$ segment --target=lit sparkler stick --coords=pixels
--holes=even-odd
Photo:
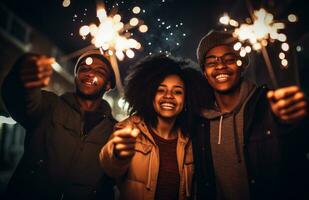
[[[127,30],[138,27],[140,32],[144,33],[147,32],[148,28],[143,22],[135,17],[131,18],[128,24],[124,24],[121,20],[121,16],[112,12],[109,16],[106,11],[105,6],[103,2],[98,2],[97,7],[97,17],[100,23],[98,26],[94,24],[82,26],[79,31],[81,36],[85,39],[89,34],[92,38],[91,43],[96,47],[100,49],[102,54],[109,55],[112,66],[116,76],[116,84],[118,89],[121,94],[123,89],[121,82],[117,59],[121,61],[127,56],[129,58],[133,58],[135,55],[133,49],[141,49],[141,44],[133,38],[130,38],[131,34]],[[141,9],[137,6],[132,9],[134,14],[138,14]]]
[[[248,1],[248,7],[251,14],[252,22],[240,24],[236,21],[232,19],[226,14],[219,19],[220,23],[234,27],[235,27],[233,34],[233,36],[240,41],[234,44],[234,50],[239,51],[241,57],[245,57],[247,53],[250,53],[252,49],[256,51],[261,51],[267,67],[273,86],[277,89],[278,85],[269,56],[265,47],[270,43],[272,43],[276,41],[281,42],[281,49],[286,52],[290,49],[288,43],[286,43],[287,37],[284,33],[278,33],[285,28],[285,24],[282,22],[277,22],[273,20],[273,14],[269,13],[264,9],[256,10],[254,12]],[[279,57],[281,60],[281,65],[286,68],[288,65],[288,60],[284,57],[286,57],[284,52],[280,52]],[[293,22],[297,21],[297,17],[294,15],[289,15],[289,21]]]
[[[98,80],[97,77],[94,77],[92,81],[92,84],[97,85],[98,84]]]

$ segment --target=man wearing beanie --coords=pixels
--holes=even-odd
[[[197,119],[193,137],[193,142],[195,166],[196,194],[197,199],[241,200],[252,199],[309,199],[306,195],[309,179],[303,178],[308,176],[309,162],[305,155],[309,150],[304,144],[309,142],[309,137],[305,130],[308,120],[307,101],[303,92],[298,86],[291,86],[274,90],[269,90],[264,86],[257,86],[245,78],[243,73],[248,64],[248,58],[240,58],[239,53],[234,50],[233,45],[237,42],[230,32],[211,31],[200,41],[197,51],[198,62],[209,85],[212,89],[214,98],[209,107],[202,110],[201,116]]]
[[[15,64],[4,81],[2,91],[3,99],[8,110],[12,117],[26,129],[26,136],[24,146],[24,154],[15,172],[10,181],[5,195],[5,199],[27,199],[31,200],[62,199],[86,200],[99,199],[113,199],[113,182],[102,171],[98,159],[99,151],[107,141],[112,131],[115,121],[111,114],[111,109],[107,102],[102,99],[103,94],[115,86],[115,77],[110,62],[96,50],[91,50],[80,56],[75,67],[75,85],[76,91],[72,93],[66,93],[60,96],[40,89],[49,83],[52,72],[53,59],[42,55],[32,54],[25,54]]]

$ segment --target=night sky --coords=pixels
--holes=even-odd
[[[244,19],[249,16],[245,0],[155,0],[140,0],[130,1],[120,0],[116,1],[108,0],[104,0],[108,11],[114,7],[117,8],[118,12],[122,17],[122,21],[127,22],[133,17],[132,8],[137,5],[142,9],[141,13],[136,16],[149,26],[148,32],[144,34],[138,32],[134,33],[132,37],[141,43],[143,48],[139,51],[135,51],[136,55],[129,63],[133,62],[142,57],[151,53],[155,53],[162,52],[176,56],[180,56],[192,59],[196,61],[195,53],[199,40],[210,30],[214,28],[223,30],[223,26],[219,26],[219,19],[224,13],[228,13],[233,19]],[[29,24],[47,36],[61,49],[66,53],[70,53],[89,45],[90,38],[83,40],[79,34],[79,28],[83,25],[88,25],[94,22],[99,23],[96,17],[96,1],[92,0],[71,0],[70,6],[65,8],[62,5],[63,0],[29,0],[25,1],[13,0],[2,0],[4,4],[16,14]],[[287,28],[286,33],[288,35],[289,43],[298,43],[304,36],[309,31],[308,14],[309,7],[305,0],[270,0],[266,1],[250,1],[252,5],[256,8],[264,7],[274,14],[276,19],[285,19],[289,13],[294,13],[299,17],[299,21],[292,26]],[[128,62],[128,58],[125,58],[124,63]]]

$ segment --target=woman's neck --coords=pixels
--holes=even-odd
[[[175,124],[176,119],[170,119],[158,117],[158,122],[156,128],[156,134],[162,138],[169,140],[177,138],[177,132],[173,129]]]

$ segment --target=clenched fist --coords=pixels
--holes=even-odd
[[[291,86],[287,87],[281,88],[273,91],[269,91],[267,94],[273,113],[283,122],[287,123],[291,123],[296,122],[304,118],[307,114],[307,101],[303,92],[298,86]]]
[[[48,56],[38,55],[27,55],[29,56],[25,56],[21,63],[21,67],[19,73],[20,79],[24,87],[29,89],[38,88],[44,87],[48,85],[51,76],[53,71],[51,65],[55,62],[54,58],[46,57]]]
[[[113,135],[112,141],[114,145],[114,152],[115,156],[119,159],[127,159],[133,157],[135,153],[135,148],[136,138],[140,132],[140,130],[136,128],[133,128],[128,126],[122,129],[120,129],[114,132]]]

